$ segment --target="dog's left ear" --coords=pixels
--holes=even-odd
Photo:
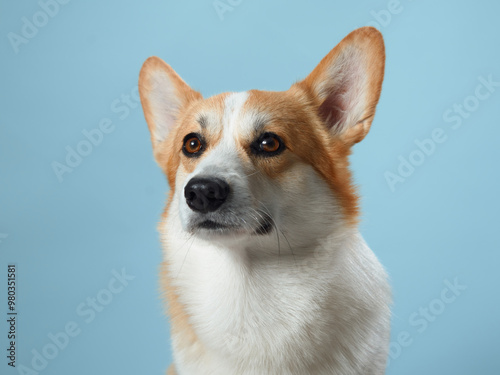
[[[142,105],[147,124],[151,133],[151,138],[155,155],[158,148],[157,146],[165,140],[172,129],[176,126],[180,112],[184,108],[190,103],[201,98],[201,94],[190,88],[188,84],[167,64],[162,59],[153,56],[146,60],[141,69],[139,77],[139,92]]]
[[[360,141],[365,137],[369,130],[375,113],[375,109],[380,95],[384,73],[385,57],[384,41],[381,34],[377,29],[370,27],[363,27],[352,32],[341,41],[334,49],[329,52],[307,78],[295,84],[311,94],[316,103],[318,115],[332,135],[340,138],[342,142],[351,145]]]

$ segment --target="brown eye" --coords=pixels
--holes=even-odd
[[[279,136],[273,133],[268,132],[263,134],[250,145],[251,149],[254,154],[267,157],[274,156],[279,154],[285,149],[285,145]]]
[[[199,139],[195,137],[188,139],[185,144],[185,148],[188,153],[194,153],[198,152],[201,148],[201,143]]]
[[[203,150],[203,143],[200,136],[196,133],[192,133],[187,135],[184,139],[183,147],[182,150],[185,155],[189,157],[195,157],[200,155]]]
[[[266,152],[275,152],[279,149],[280,145],[280,144],[279,140],[273,137],[267,137],[263,139],[262,138],[260,145],[261,149]]]

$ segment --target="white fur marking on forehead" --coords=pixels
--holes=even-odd
[[[239,93],[232,93],[227,96],[224,101],[224,110],[220,122],[222,126],[223,135],[221,142],[217,144],[214,148],[210,150],[207,156],[203,158],[194,171],[192,175],[217,175],[225,178],[229,174],[233,173],[240,168],[238,152],[235,145],[235,134],[239,129],[239,125],[244,119],[242,116],[242,109],[249,95],[247,92],[241,92]]]
[[[249,108],[242,109],[247,101],[250,95],[248,92],[241,92],[239,93],[233,93],[226,97],[224,104],[225,106],[222,120],[223,128],[227,138],[229,137],[236,136],[247,139],[253,136],[255,131],[259,128],[261,124],[267,121],[269,117],[266,113],[259,112],[255,109]]]
[[[224,112],[222,120],[223,127],[226,132],[230,129],[235,129],[237,122],[239,116],[242,108],[249,96],[248,92],[240,92],[238,93],[233,93],[227,96],[224,101]]]

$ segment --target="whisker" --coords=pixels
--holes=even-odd
[[[259,170],[256,171],[247,175],[244,175],[244,177],[249,177],[259,173],[261,171]]]
[[[279,235],[278,228],[277,224],[275,220],[265,206],[263,204],[263,213],[271,220],[273,224],[276,228],[276,234],[278,249],[278,266],[280,262],[281,248]],[[263,217],[261,213],[261,217]],[[261,202],[260,202],[261,204],[263,203]]]
[[[295,266],[298,268],[297,262],[295,256],[295,255],[289,241],[288,240],[286,236],[282,230],[280,228],[279,230],[285,239],[289,247],[290,251],[292,254],[293,259],[294,259]]]
[[[188,242],[190,240],[193,238],[194,234],[191,234],[184,243],[180,246],[178,248],[172,255],[173,256],[175,256]]]
[[[191,247],[193,244],[195,239],[192,235],[191,237],[193,237],[193,240],[190,245],[184,257],[183,261],[179,270],[176,276],[177,279],[178,277],[179,276],[185,262],[188,254],[189,254]]]
[[[278,232],[282,234],[284,238],[288,245],[290,251],[294,260],[294,263],[296,267],[298,267],[297,263],[296,258],[291,245],[288,239],[285,234],[279,227],[276,221],[265,205],[261,202],[257,200],[261,205],[262,209],[269,217],[273,222],[274,226],[275,226],[277,231],[278,245],[279,247],[279,236]],[[280,252],[280,247],[279,250]]]

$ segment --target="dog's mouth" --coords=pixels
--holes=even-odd
[[[206,220],[197,224],[197,228],[201,229],[214,230],[227,230],[235,227],[224,224],[211,220]]]
[[[249,229],[247,225],[243,225],[240,223],[232,223],[222,222],[215,220],[211,219],[207,219],[199,222],[195,225],[195,229],[200,230],[206,233],[221,234],[227,234],[248,233]],[[251,229],[250,232],[255,235],[264,235],[268,234],[272,231],[274,226],[273,221],[269,215],[264,215],[258,222],[255,228]]]

